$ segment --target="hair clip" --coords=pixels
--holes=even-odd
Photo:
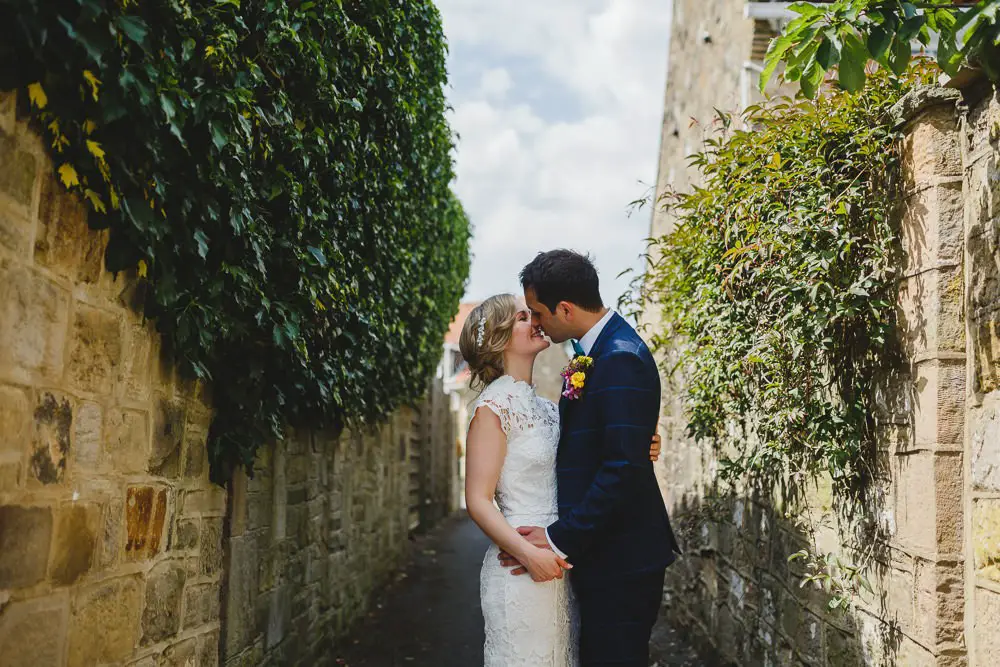
[[[486,320],[485,316],[480,319],[478,325],[478,329],[476,343],[478,348],[482,347],[484,339],[485,333],[485,328]]]

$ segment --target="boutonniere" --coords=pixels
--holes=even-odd
[[[575,400],[581,397],[583,390],[585,386],[588,374],[593,364],[593,358],[581,355],[574,358],[563,370],[561,374],[564,379],[564,389],[561,395],[569,400]]]

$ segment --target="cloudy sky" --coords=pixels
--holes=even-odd
[[[455,110],[451,121],[459,136],[456,189],[474,224],[473,265],[466,299],[475,301],[498,292],[518,290],[517,271],[540,250],[564,246],[591,253],[596,258],[606,302],[615,303],[628,279],[614,279],[622,269],[638,265],[650,221],[648,208],[629,217],[628,203],[645,195],[655,179],[665,81],[671,0],[437,0],[449,42],[450,100]]]

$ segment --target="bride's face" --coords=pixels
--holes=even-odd
[[[550,341],[546,338],[540,327],[534,326],[532,322],[531,312],[527,307],[523,299],[517,298],[517,304],[518,312],[517,312],[511,338],[506,347],[506,352],[519,355],[533,356],[550,346]]]

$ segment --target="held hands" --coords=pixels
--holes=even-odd
[[[533,526],[522,526],[516,530],[535,548],[524,559],[529,562],[523,563],[506,552],[502,551],[498,554],[498,559],[503,567],[512,568],[511,574],[517,576],[525,574],[531,574],[533,581],[542,582],[557,578],[562,579],[563,571],[571,569],[572,565],[552,552],[544,528]],[[652,437],[649,455],[650,460],[654,462],[658,461],[662,448],[662,442],[659,434],[655,432]]]
[[[516,576],[530,574],[533,581],[540,583],[554,579],[562,579],[564,570],[571,570],[573,566],[552,551],[545,534],[544,528],[531,526],[517,527],[517,532],[531,545],[523,560],[518,560],[508,553],[501,551],[498,558],[504,567],[516,567],[511,573]]]

